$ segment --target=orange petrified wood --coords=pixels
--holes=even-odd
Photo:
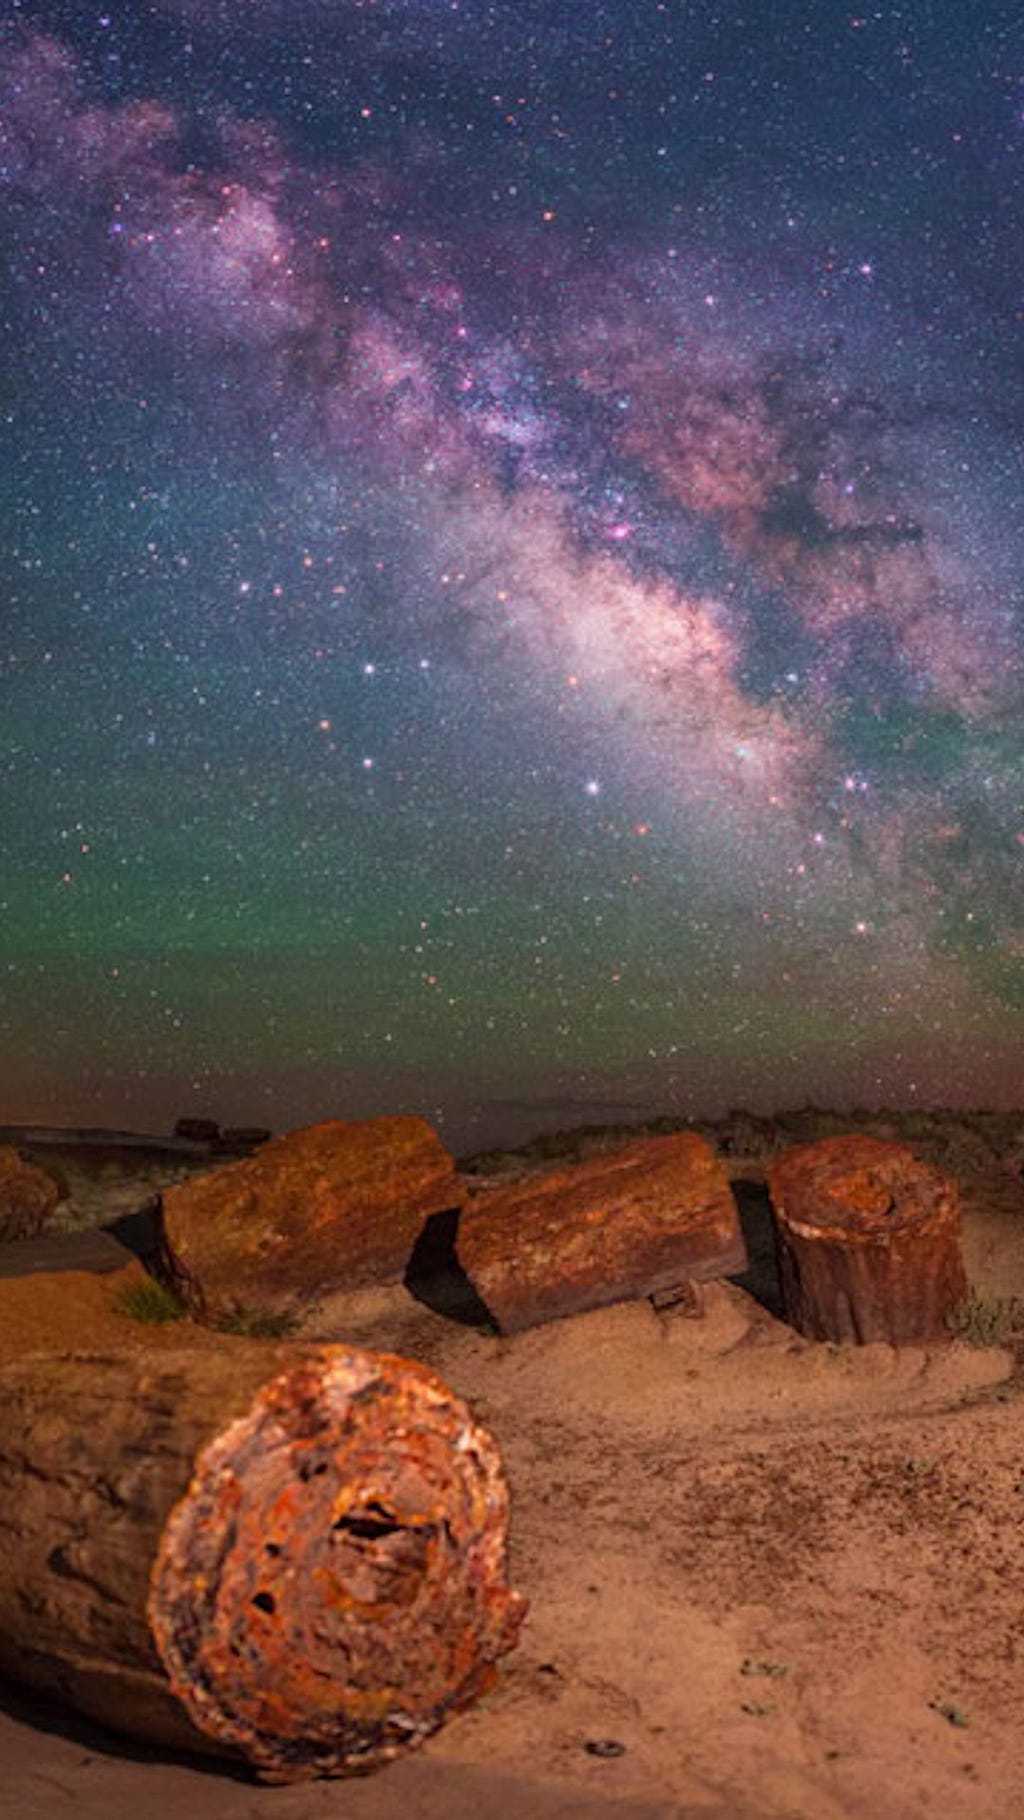
[[[463,1206],[456,1243],[459,1261],[474,1290],[502,1332],[509,1333],[589,1309],[675,1287],[688,1279],[704,1279],[741,1272],[747,1263],[744,1243],[726,1171],[702,1136],[690,1131],[636,1140],[616,1151],[539,1173],[513,1183],[476,1184]]]
[[[48,1172],[24,1161],[17,1150],[8,1146],[0,1146],[0,1241],[32,1237],[43,1230],[60,1197],[61,1190]]]
[[[769,1187],[775,1218],[783,1296],[788,1321],[806,1336],[839,1342],[913,1344],[949,1338],[947,1318],[964,1296],[966,1284],[960,1249],[960,1212],[956,1186],[899,1144],[852,1133],[790,1150],[770,1166]]]
[[[440,1379],[412,1361],[341,1347],[269,1347],[241,1341],[221,1351],[177,1350],[144,1360],[106,1356],[37,1354],[0,1371],[0,1670],[121,1731],[166,1746],[212,1750],[247,1760],[263,1780],[279,1782],[368,1771],[417,1745],[488,1686],[496,1659],[514,1645],[526,1605],[506,1582],[507,1488],[496,1444]]]
[[[286,1314],[305,1308],[312,1299],[338,1289],[401,1281],[425,1219],[456,1204],[455,1163],[435,1131],[420,1117],[400,1116],[354,1121],[330,1120],[274,1138],[246,1158],[192,1177],[166,1191],[162,1198],[163,1255],[157,1267],[197,1316],[213,1321],[241,1313]]]

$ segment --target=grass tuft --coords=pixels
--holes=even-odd
[[[217,1331],[252,1338],[278,1339],[286,1337],[293,1333],[298,1325],[298,1317],[291,1313],[241,1309],[219,1317],[213,1324]]]
[[[970,1288],[963,1300],[947,1317],[946,1325],[953,1335],[971,1345],[979,1347],[1006,1347],[1020,1340],[1024,1329],[1024,1306],[1018,1298],[985,1297]]]
[[[155,1280],[149,1280],[122,1285],[112,1298],[112,1305],[116,1312],[134,1320],[150,1324],[163,1324],[183,1319],[186,1313],[184,1305],[173,1292]]]

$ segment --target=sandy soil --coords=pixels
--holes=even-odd
[[[703,1291],[703,1313],[656,1313],[647,1301],[618,1306],[503,1341],[460,1326],[397,1289],[336,1298],[309,1315],[306,1334],[403,1350],[438,1367],[501,1439],[514,1493],[513,1579],[531,1598],[531,1617],[495,1691],[415,1755],[367,1780],[266,1789],[201,1762],[156,1758],[8,1693],[0,1704],[0,1814],[7,1820],[119,1820],[130,1815],[227,1820],[464,1820],[601,1816],[645,1820],[1017,1820],[1024,1790],[1024,1458],[1020,1443],[1024,1385],[1011,1352],[955,1343],[934,1350],[836,1349],[802,1341],[740,1287],[715,1283]],[[112,1276],[28,1276],[0,1284],[0,1358],[38,1343],[43,1325],[50,1344],[180,1345],[183,1327],[145,1328],[114,1312],[113,1299],[140,1267]],[[965,1225],[965,1252],[977,1287],[1024,1293],[1024,1221],[1018,1192],[1001,1205],[980,1195]],[[230,1337],[205,1334],[203,1345],[232,1345]]]

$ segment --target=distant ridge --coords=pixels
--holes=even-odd
[[[213,1148],[212,1144],[166,1135],[156,1135],[99,1128],[56,1127],[33,1125],[0,1125],[0,1145],[50,1145],[113,1147],[167,1152],[193,1156],[206,1154]]]
[[[845,1131],[857,1131],[904,1143],[953,1166],[958,1161],[979,1161],[984,1155],[1019,1170],[1024,1164],[1024,1109],[1007,1110],[929,1108],[877,1109],[859,1107],[844,1111],[809,1104],[768,1115],[737,1108],[715,1118],[661,1115],[639,1122],[610,1122],[543,1131],[523,1144],[491,1147],[460,1159],[460,1168],[471,1174],[502,1172],[507,1165],[537,1166],[550,1162],[595,1155],[635,1138],[689,1129],[705,1137],[721,1156],[749,1161],[763,1161],[790,1145],[809,1142]]]

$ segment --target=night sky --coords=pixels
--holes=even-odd
[[[182,1112],[283,1129],[322,1117],[422,1110],[457,1149],[605,1117],[796,1105],[1024,1105],[1024,180],[1024,20],[1018,0],[714,5],[698,0],[6,0],[0,38],[0,673],[2,777],[0,1118],[167,1129]]]

